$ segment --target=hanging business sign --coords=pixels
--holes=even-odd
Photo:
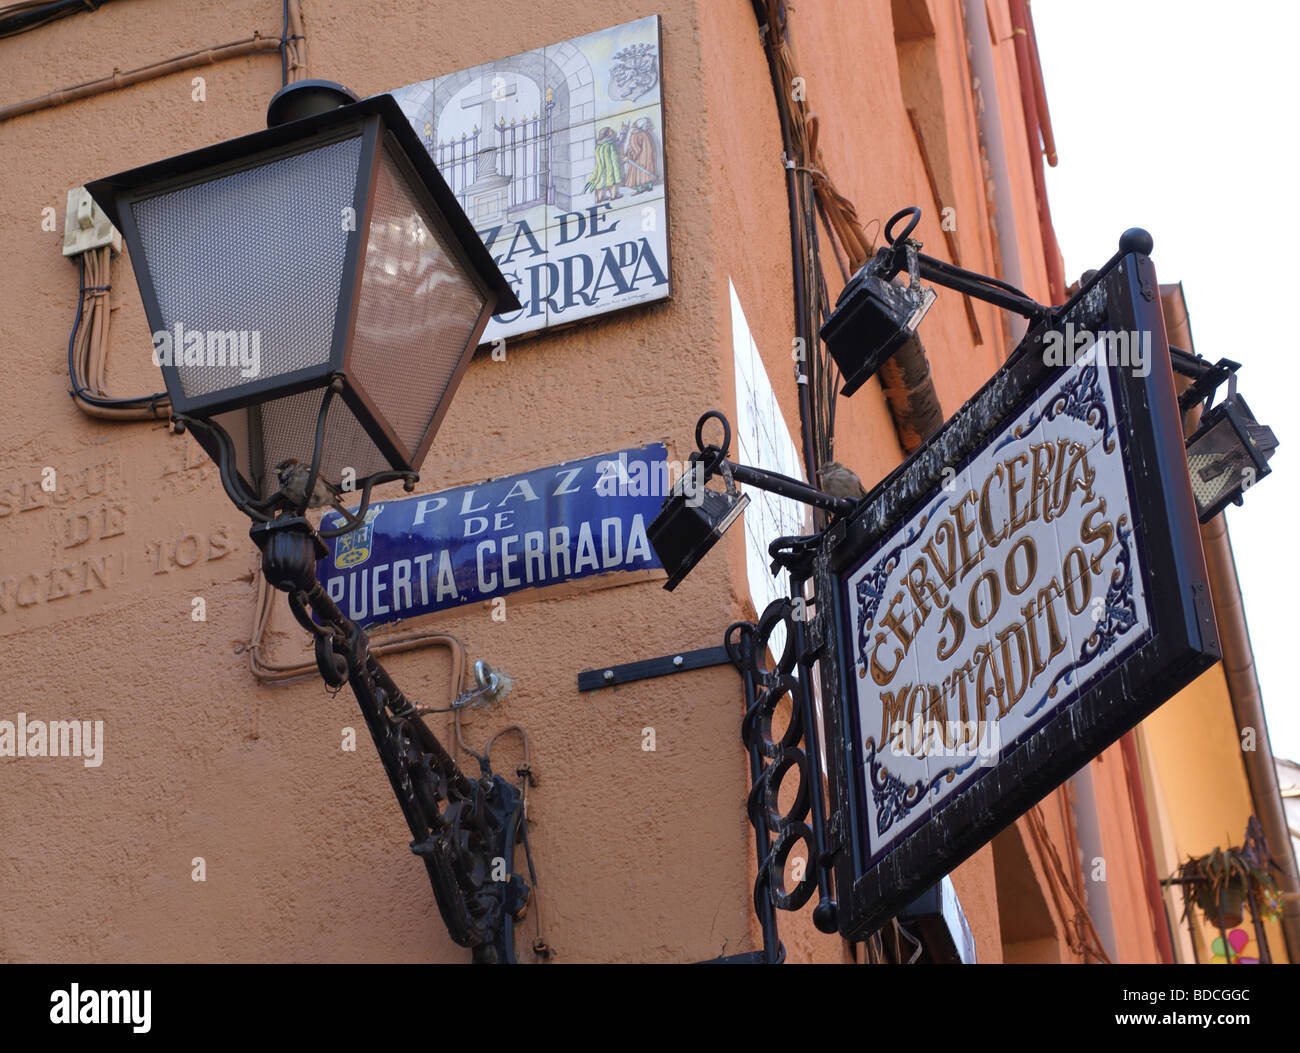
[[[842,932],[864,935],[905,905],[1216,660],[1218,651],[1154,271],[1146,256],[1129,255],[1065,318],[1031,332],[1009,361],[926,445],[874,490],[861,512],[828,533],[819,559],[818,595],[835,598],[822,667],[828,729],[828,762],[842,848],[837,867]]]
[[[645,534],[670,487],[665,445],[654,444],[564,463],[445,491],[371,505],[362,526],[329,542],[330,554],[317,564],[317,577],[345,615],[366,627],[493,599],[524,590],[601,577],[592,584],[619,584],[629,573],[651,571],[661,567]],[[321,521],[324,528],[340,526],[343,517],[331,511]]]
[[[658,15],[648,17],[399,88],[392,92],[523,306],[493,318],[482,337],[485,344],[670,296],[662,94],[662,50]]]

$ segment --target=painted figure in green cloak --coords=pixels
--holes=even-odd
[[[604,127],[598,132],[595,149],[595,170],[585,186],[585,192],[594,190],[597,202],[613,200],[622,197],[619,187],[625,182],[619,142],[612,128]]]

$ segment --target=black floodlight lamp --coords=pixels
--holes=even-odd
[[[908,285],[900,286],[886,277],[892,267],[892,251],[882,250],[852,277],[839,296],[834,310],[821,330],[821,336],[844,378],[841,394],[849,396],[855,392],[910,340],[918,339],[916,330],[936,296],[933,290],[921,287],[914,272]]]
[[[1052,309],[1034,301],[1012,285],[920,253],[921,243],[909,237],[922,217],[920,208],[909,207],[893,215],[883,229],[887,243],[847,283],[819,334],[844,378],[841,394],[851,396],[890,358],[910,341],[919,340],[918,326],[936,297],[935,290],[921,286],[922,278],[1037,320],[1050,316]],[[894,226],[906,217],[909,221],[902,231],[895,235]],[[906,282],[894,281],[905,274]]]
[[[1189,473],[1200,523],[1208,522],[1230,503],[1240,505],[1244,491],[1270,472],[1268,461],[1279,444],[1271,429],[1257,422],[1243,398],[1235,392],[1235,375],[1229,382],[1229,393],[1223,402],[1208,409],[1201,418],[1198,429],[1186,442]]]
[[[669,576],[664,588],[671,592],[700,561],[741,514],[750,501],[748,495],[738,493],[733,479],[728,477],[726,492],[704,488],[702,474],[691,471],[682,476],[648,529],[647,534],[652,547]],[[686,481],[696,477],[695,486]]]
[[[92,182],[87,189],[126,239],[176,422],[190,430],[222,469],[223,482],[240,508],[263,521],[276,511],[303,511],[319,487],[363,490],[391,478],[412,483],[491,315],[519,304],[392,96],[361,99],[330,81],[302,81],[280,90],[268,106],[269,129]]]
[[[730,423],[718,410],[703,414],[696,425],[697,451],[691,454],[689,469],[676,484],[646,532],[651,545],[669,576],[663,587],[672,592],[741,514],[749,502],[749,496],[738,492],[737,481],[820,508],[834,515],[844,515],[856,508],[856,501],[832,496],[802,482],[770,471],[732,462],[727,459],[731,436]],[[711,419],[720,421],[724,432],[722,446],[706,445],[703,438],[704,425]],[[724,480],[725,491],[708,490],[704,483],[716,474]]]

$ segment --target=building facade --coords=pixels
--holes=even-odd
[[[669,465],[687,461],[699,415],[718,408],[735,424],[740,453],[805,479],[833,459],[870,490],[997,371],[1025,330],[1018,316],[944,290],[925,318],[918,373],[898,369],[837,400],[815,391],[813,334],[898,208],[920,206],[926,252],[1060,304],[1068,286],[1051,226],[1041,168],[1057,159],[1024,0],[887,0],[783,6],[747,0],[467,5],[402,0],[290,3],[244,0],[214,6],[119,0],[0,40],[0,224],[6,246],[0,508],[0,613],[12,722],[91,721],[98,755],[0,757],[1,961],[467,961],[446,933],[391,790],[347,691],[334,695],[316,678],[306,635],[260,581],[256,552],[207,455],[148,411],[120,420],[68,397],[73,318],[95,306],[84,385],[117,397],[159,390],[144,310],[125,256],[62,254],[68,191],[96,178],[262,129],[267,101],[286,79],[327,78],[366,96],[392,91],[521,299],[522,312],[499,321],[467,372],[422,471],[417,498],[456,489],[466,517],[485,512],[483,482],[662,444]],[[532,901],[517,933],[519,961],[692,962],[757,949],[761,936],[751,900],[757,876],[738,673],[725,663],[583,691],[580,673],[719,645],[729,623],[756,618],[779,591],[761,557],[790,510],[757,494],[745,520],[670,594],[662,571],[621,564],[598,529],[599,574],[554,571],[508,589],[478,579],[475,597],[393,623],[373,577],[354,598],[401,689],[427,707],[445,710],[482,658],[514,681],[495,704],[428,720],[468,772],[489,746],[492,769],[526,785]],[[1221,638],[1237,635],[1235,650],[950,874],[979,962],[1200,961],[1231,957],[1168,880],[1185,859],[1240,840],[1255,815],[1280,866],[1283,919],[1263,923],[1273,961],[1300,954],[1295,857],[1274,835],[1280,809],[1222,518],[1203,530]],[[906,923],[854,944],[815,929],[810,906],[779,918],[787,961],[906,961],[920,944]],[[1194,352],[1180,287],[1161,286],[1169,342]],[[510,490],[484,518],[483,535],[509,527]],[[1262,956],[1248,918],[1235,956]]]

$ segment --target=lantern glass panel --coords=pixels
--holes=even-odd
[[[400,443],[414,456],[433,423],[456,375],[479,332],[488,303],[487,294],[443,227],[412,187],[412,176],[387,147],[380,151],[353,337],[346,367],[388,423]]]
[[[253,406],[247,409],[251,451],[260,448],[260,453],[250,458],[250,468],[258,474],[249,477],[264,498],[280,487],[274,469],[283,461],[292,459],[309,466],[313,455],[316,423],[324,392],[318,388]],[[349,406],[342,398],[336,397],[331,401],[326,420],[319,476],[335,486],[342,486],[344,469],[351,469],[353,483],[391,467],[387,457],[379,450]]]
[[[363,143],[359,131],[352,136],[134,200],[130,206],[159,307],[161,326],[170,336],[177,379],[186,398],[197,398],[329,363],[349,230],[340,218],[353,201]]]

